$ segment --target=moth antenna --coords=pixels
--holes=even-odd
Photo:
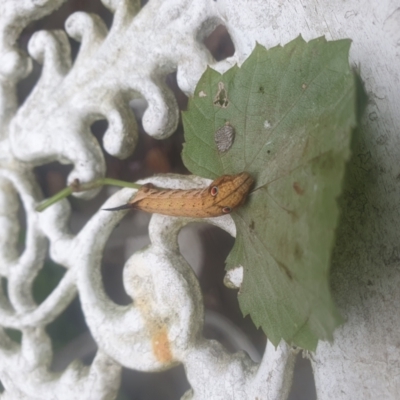
[[[102,210],[109,211],[113,211],[124,210],[133,208],[131,204],[127,203],[129,204],[127,204],[113,208],[102,209]]]

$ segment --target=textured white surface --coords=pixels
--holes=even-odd
[[[71,15],[66,24],[66,33],[82,43],[77,60],[71,65],[69,44],[65,32],[37,32],[29,43],[30,56],[43,64],[42,77],[23,106],[16,108],[16,83],[30,72],[32,61],[17,48],[16,39],[27,23],[50,13],[63,2],[58,0],[0,0],[0,187],[0,273],[7,281],[7,294],[0,292],[0,324],[23,332],[21,347],[0,330],[0,378],[5,388],[2,399],[107,399],[115,397],[119,383],[121,365],[145,371],[162,370],[183,362],[191,388],[184,399],[278,399],[287,397],[295,353],[284,345],[275,349],[268,344],[261,363],[256,364],[244,353],[228,354],[219,343],[202,339],[203,309],[198,283],[190,267],[178,251],[177,238],[180,228],[191,220],[153,215],[149,228],[151,245],[135,253],[126,261],[123,278],[126,291],[135,301],[129,306],[119,306],[107,298],[101,281],[100,263],[104,246],[112,230],[125,213],[98,211],[76,236],[68,232],[69,204],[64,200],[38,215],[33,209],[42,196],[32,173],[32,167],[55,160],[74,165],[68,180],[89,181],[104,174],[104,158],[99,145],[90,132],[90,123],[105,117],[110,125],[102,141],[106,152],[122,158],[128,156],[136,146],[136,120],[127,103],[134,98],[144,97],[148,104],[142,124],[149,135],[162,139],[173,133],[179,119],[174,96],[163,82],[168,73],[177,70],[178,84],[189,95],[207,64],[221,71],[246,58],[257,41],[268,47],[288,42],[301,33],[306,40],[323,35],[329,39],[352,38],[351,63],[360,68],[369,96],[368,107],[349,168],[353,183],[345,186],[343,217],[333,258],[332,283],[338,304],[348,322],[336,332],[334,344],[320,343],[312,359],[319,399],[395,399],[400,391],[400,349],[398,328],[400,324],[400,255],[398,236],[400,93],[400,8],[397,0],[363,1],[358,0],[319,2],[315,0],[271,1],[152,0],[139,12],[138,2],[123,0],[102,0],[115,15],[110,32],[98,17],[81,12]],[[52,357],[51,343],[44,328],[64,310],[78,292],[87,324],[100,349],[90,368],[74,362],[61,375],[48,372]],[[32,283],[43,264],[48,245],[54,261],[67,269],[60,283],[40,306],[34,303],[31,291]],[[235,46],[235,56],[216,64],[201,41],[219,23],[226,25]],[[153,182],[165,187],[197,187],[207,183],[198,177],[156,177]],[[26,247],[21,255],[18,251],[18,195],[26,213]],[[121,190],[105,203],[111,207],[126,202],[133,191]],[[211,221],[234,235],[235,228],[229,215]],[[240,268],[230,277],[231,285],[240,286]]]

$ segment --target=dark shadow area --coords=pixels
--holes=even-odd
[[[53,352],[55,353],[61,349],[70,342],[84,332],[88,330],[82,310],[79,299],[77,296],[58,317],[51,323],[47,325],[46,330],[52,341]],[[71,351],[70,356],[73,360],[73,354]]]
[[[26,99],[32,91],[37,83],[40,77],[42,69],[42,66],[34,60],[32,58],[32,70],[28,76],[21,80],[17,84],[17,94],[18,104],[23,104]]]
[[[57,286],[62,279],[66,272],[65,268],[52,261],[50,258],[47,258],[42,268],[39,272],[34,281],[32,290],[34,299],[38,304],[42,303],[51,293]]]
[[[68,175],[72,170],[72,165],[68,165],[62,164],[58,162],[51,162],[34,168],[35,177],[42,190],[44,197],[50,197],[57,193],[66,187],[66,184]]]
[[[167,86],[171,89],[174,94],[175,98],[176,98],[179,110],[187,110],[188,98],[184,92],[179,88],[177,81],[177,75],[176,71],[174,71],[166,76],[165,82]],[[180,114],[179,126],[182,126],[182,117]]]
[[[302,353],[299,353],[296,358],[295,366],[294,368],[292,388],[288,397],[288,400],[316,400],[316,393],[314,379],[311,364],[309,359],[303,357]]]
[[[90,128],[92,133],[96,138],[100,144],[102,144],[102,140],[105,133],[108,128],[108,121],[105,119],[100,119],[102,120],[98,120],[93,123],[92,124]]]
[[[180,399],[183,395],[190,387],[186,377],[182,364],[167,371],[151,373],[147,373],[129,370],[125,368],[123,370],[121,387],[118,395],[117,400],[175,400]]]
[[[203,40],[204,44],[213,56],[216,61],[220,61],[232,56],[235,52],[234,44],[230,36],[228,31],[224,25],[220,24]]]
[[[203,333],[206,338],[220,341],[229,351],[235,352],[241,349],[234,346],[242,340],[235,338],[239,334],[244,334],[246,340],[252,344],[260,355],[264,352],[266,341],[265,334],[261,329],[257,329],[249,316],[243,318],[237,298],[237,290],[228,289],[223,283],[225,272],[225,261],[234,244],[234,239],[228,233],[217,227],[204,223],[196,223],[187,225],[180,233],[179,238],[180,250],[185,258],[192,267],[198,277],[203,296],[206,312],[212,312],[214,323],[207,323],[207,317]],[[223,328],[226,322],[232,324],[239,331],[226,332]],[[222,316],[218,322],[218,315]]]
[[[65,165],[58,162],[52,162],[35,168],[34,172],[43,194],[45,200],[47,199],[64,189],[67,185],[67,178],[73,167],[71,164]],[[99,209],[107,197],[107,193],[105,188],[102,188],[97,196],[89,201],[87,200],[82,200],[72,195],[67,197],[72,209],[68,224],[68,228],[72,234],[77,234],[87,222]]]
[[[19,204],[17,216],[18,216],[18,233],[17,246],[18,256],[21,256],[26,248],[26,244],[27,224],[27,218],[25,210],[24,205],[19,195],[17,195],[18,199],[18,206]]]
[[[11,340],[19,344],[21,343],[22,339],[22,332],[19,330],[9,328],[5,328],[4,331]]]
[[[382,224],[385,199],[384,191],[379,188],[379,176],[387,172],[382,171],[368,149],[380,143],[367,143],[374,139],[368,135],[367,127],[363,126],[362,119],[368,100],[361,80],[357,74],[357,116],[359,126],[354,130],[351,141],[351,157],[347,164],[343,184],[343,190],[338,200],[340,215],[336,231],[336,239],[332,254],[331,287],[340,308],[344,309],[349,305],[354,294],[352,283],[359,287],[362,281],[367,281],[368,274],[366,269],[370,268],[371,260],[366,264],[362,262],[362,254],[366,254],[371,250],[367,243],[371,241],[371,237],[375,237],[374,242],[379,242],[383,236],[378,233],[383,228],[377,228]],[[345,291],[350,296],[346,299]]]
[[[102,261],[101,272],[105,291],[112,301],[120,305],[127,305],[132,303],[132,299],[127,294],[123,285],[123,269],[127,259],[126,248],[126,237],[132,237],[135,242],[139,242],[142,231],[135,223],[133,218],[137,211],[132,211],[126,216],[114,230],[107,241]],[[135,229],[135,235],[133,236],[132,230]]]

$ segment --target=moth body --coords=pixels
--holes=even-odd
[[[200,218],[214,217],[223,215],[229,213],[237,207],[244,203],[254,181],[248,173],[244,172],[236,175],[223,175],[212,182],[207,188],[201,189],[191,189],[187,190],[179,189],[159,189],[150,184],[143,185],[138,191],[133,199],[126,205],[108,210],[114,210],[130,208],[140,209],[147,212],[173,216]]]

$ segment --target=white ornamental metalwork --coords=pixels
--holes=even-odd
[[[0,0],[0,186],[0,272],[8,287],[0,295],[0,378],[4,388],[0,399],[110,399],[116,396],[120,380],[121,366],[148,372],[167,369],[182,362],[191,388],[183,399],[283,399],[288,395],[296,351],[283,344],[275,349],[269,342],[261,362],[256,364],[243,352],[230,354],[217,342],[202,338],[203,316],[202,296],[194,273],[179,251],[176,238],[181,228],[193,220],[153,215],[149,225],[150,245],[132,254],[125,263],[123,279],[125,290],[135,301],[129,306],[118,306],[105,295],[100,272],[100,263],[105,243],[123,214],[99,210],[77,235],[70,234],[68,227],[70,207],[64,199],[40,214],[34,210],[43,197],[31,169],[54,160],[74,165],[67,181],[88,182],[106,174],[102,150],[90,132],[90,125],[97,120],[107,118],[108,128],[103,139],[104,150],[113,156],[124,158],[133,152],[137,139],[136,121],[128,102],[135,98],[144,98],[148,105],[143,117],[143,127],[148,134],[160,139],[168,137],[176,128],[179,114],[173,94],[163,83],[166,75],[176,70],[179,88],[190,95],[207,64],[221,72],[247,58],[257,41],[267,47],[286,43],[300,34],[307,40],[323,35],[330,39],[349,37],[353,40],[350,62],[360,67],[370,100],[360,133],[356,136],[353,158],[348,168],[358,185],[344,188],[342,221],[333,258],[332,284],[336,300],[347,321],[335,334],[334,344],[321,343],[311,357],[318,399],[397,399],[400,392],[400,246],[397,232],[399,227],[400,77],[400,6],[395,0],[359,2],[355,0],[322,2],[311,0],[279,1],[247,0],[150,0],[141,10],[139,2],[131,0],[101,0],[114,15],[110,31],[98,16],[77,11],[68,18],[64,31],[36,32],[29,42],[29,56],[18,49],[17,40],[22,30],[32,21],[49,14],[62,4],[63,0]],[[60,374],[51,372],[52,346],[45,327],[59,316],[78,293],[86,322],[99,348],[89,368],[76,360]],[[32,283],[43,265],[48,248],[52,259],[67,269],[61,281],[41,305],[36,304],[32,296]],[[235,47],[235,55],[216,63],[201,41],[220,23],[227,28]],[[31,71],[31,57],[43,65],[40,79],[24,104],[17,106],[15,85]],[[151,180],[162,187],[183,188],[204,186],[208,181],[197,177],[161,176]],[[18,250],[18,197],[26,215],[26,245],[21,255]],[[235,227],[229,215],[207,221],[235,235]],[[104,206],[122,205],[133,193],[125,188],[113,195]],[[78,57],[72,65],[68,35],[81,42]],[[233,287],[240,287],[241,271],[239,267],[226,278]],[[12,341],[3,328],[22,331],[22,344]],[[79,194],[86,199],[97,194],[95,190]]]

